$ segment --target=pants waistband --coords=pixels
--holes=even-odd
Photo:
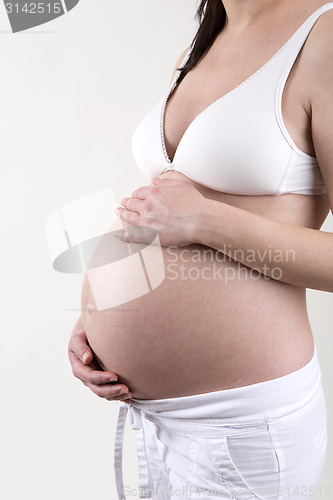
[[[153,487],[148,465],[145,455],[143,418],[153,421],[160,420],[164,425],[172,430],[182,432],[183,422],[192,427],[191,433],[203,432],[202,428],[211,435],[211,425],[221,428],[223,433],[223,424],[237,425],[243,421],[258,421],[258,425],[262,425],[262,417],[270,419],[279,418],[298,410],[312,400],[316,395],[321,385],[321,372],[316,347],[314,343],[314,352],[310,361],[303,367],[287,375],[247,386],[181,397],[147,400],[131,398],[131,404],[123,403],[119,409],[114,450],[114,466],[116,486],[119,500],[127,500],[124,494],[122,466],[122,453],[124,429],[127,412],[130,411],[130,426],[136,430],[136,442],[139,470],[139,492],[151,491]],[[145,499],[145,492],[138,496]],[[195,428],[199,423],[199,431]]]

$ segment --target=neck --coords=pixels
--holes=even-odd
[[[281,0],[221,0],[226,11],[226,25],[228,28],[236,31],[240,31],[248,27],[255,25],[258,21],[262,20],[270,14],[273,13],[277,5],[283,1]]]

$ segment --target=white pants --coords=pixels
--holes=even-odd
[[[134,498],[129,496],[129,487],[123,485],[122,474],[122,446],[124,425],[127,411],[130,410],[130,426],[135,429],[139,468],[139,484],[136,497],[160,500],[223,498],[241,500],[257,499],[270,500],[312,499],[319,484],[325,464],[327,441],[327,414],[325,397],[321,381],[321,372],[315,345],[312,360],[296,372],[274,379],[238,388],[174,398],[147,400],[132,399],[130,405],[123,402],[119,410],[114,453],[116,486],[119,500]]]

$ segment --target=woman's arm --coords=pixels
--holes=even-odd
[[[221,251],[235,260],[272,278],[298,286],[333,292],[333,234],[281,222],[264,217],[214,200],[204,199],[201,204],[200,213],[196,218],[193,240]]]
[[[245,265],[250,269],[255,269],[268,277],[298,286],[333,292],[333,234],[271,219],[222,202],[206,198],[189,182],[165,178],[155,178],[152,186],[144,186],[136,190],[130,198],[124,198],[121,202],[122,206],[117,208],[119,217],[128,224],[126,233],[119,231],[118,238],[134,242],[147,241],[150,233],[143,228],[152,228],[157,231],[161,247],[173,246],[182,247],[190,244],[197,243],[219,250],[224,254]],[[326,188],[333,197],[333,182]]]
[[[268,277],[298,286],[333,292],[333,234],[271,219],[222,202],[206,198],[189,182],[165,178],[153,179],[153,186],[144,186],[136,190],[130,198],[124,198],[121,202],[122,206],[117,208],[119,217],[128,224],[126,233],[119,232],[118,238],[136,242],[145,241],[150,234],[141,229],[149,227],[157,231],[161,246],[167,247],[174,245],[180,247],[195,243],[199,243],[218,250],[250,268],[255,269]],[[327,190],[333,198],[333,178],[330,184],[326,181]]]

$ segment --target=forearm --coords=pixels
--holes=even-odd
[[[195,224],[195,234],[194,238],[196,242],[219,250],[233,259],[272,278],[297,286],[333,292],[333,234],[277,221],[213,200],[205,199],[200,208]]]

